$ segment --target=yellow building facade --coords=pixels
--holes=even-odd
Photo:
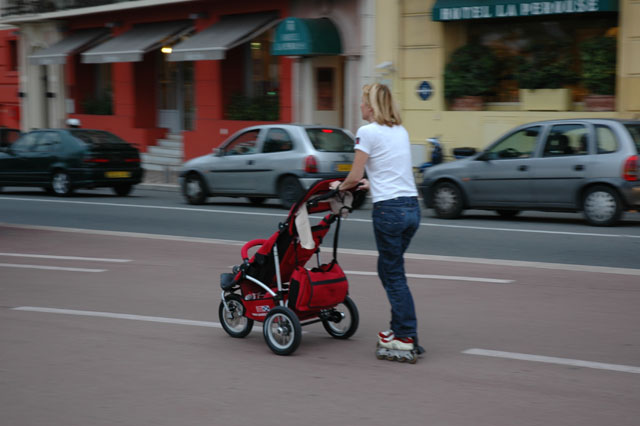
[[[605,16],[597,22],[617,38],[616,86],[614,111],[587,112],[582,102],[573,100],[569,111],[523,111],[520,102],[487,102],[481,111],[454,111],[444,95],[444,69],[453,51],[473,40],[474,27],[480,22],[486,27],[494,23],[518,27],[524,23],[545,26],[545,19],[557,19],[557,14],[524,18],[516,16],[487,19],[473,19],[471,14],[461,14],[457,20],[441,21],[434,17],[434,6],[448,2],[444,0],[376,0],[376,57],[378,80],[390,84],[403,113],[404,124],[409,132],[414,150],[414,166],[426,160],[430,151],[426,138],[439,136],[443,144],[446,159],[451,159],[451,149],[458,147],[482,148],[515,126],[537,120],[593,117],[640,118],[640,20],[640,1],[622,0],[611,2],[611,7],[618,10],[600,14],[566,14],[561,18],[573,22],[585,22],[584,16],[594,17]],[[588,33],[589,28],[577,28],[576,34]],[[464,0],[450,0],[450,4],[466,3]],[[535,4],[552,3],[574,4],[565,2],[539,2]],[[506,2],[485,0],[486,4]],[[580,93],[580,88],[573,88],[575,93]],[[481,4],[482,0],[469,2]]]

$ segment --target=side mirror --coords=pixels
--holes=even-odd
[[[218,148],[214,148],[213,151],[214,155],[218,157],[223,156],[224,152],[221,148],[217,147]]]
[[[490,154],[486,152],[482,152],[476,159],[476,160],[483,161],[490,161]]]

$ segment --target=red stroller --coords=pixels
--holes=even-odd
[[[263,322],[263,334],[269,348],[278,355],[291,355],[300,344],[302,335],[301,326],[321,322],[328,333],[336,339],[347,339],[356,332],[359,322],[357,306],[348,295],[348,281],[336,259],[340,219],[351,210],[349,199],[365,196],[362,191],[348,192],[343,196],[328,187],[335,179],[317,181],[291,209],[286,220],[269,239],[258,239],[247,242],[241,249],[243,263],[234,267],[232,273],[221,273],[222,300],[219,307],[219,319],[225,331],[232,337],[243,338],[251,332],[254,321]],[[333,260],[326,264],[320,264],[319,247],[333,223],[337,223],[334,235]],[[308,223],[308,214],[330,211],[315,227]],[[318,266],[312,269],[305,269],[305,264],[315,253]],[[249,248],[260,246],[249,260]]]

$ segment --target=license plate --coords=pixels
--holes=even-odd
[[[347,172],[351,171],[351,167],[352,165],[348,163],[344,163],[340,164],[337,164],[336,167],[336,171],[341,172]]]
[[[104,173],[107,178],[130,178],[131,176],[131,172],[127,171],[108,171]]]

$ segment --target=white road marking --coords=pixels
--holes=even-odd
[[[614,371],[640,374],[640,367],[587,361],[581,360],[525,354],[473,348],[461,352],[467,354],[512,359],[536,362],[548,363]],[[93,311],[61,309],[40,307],[23,306],[19,307],[11,308],[11,310],[71,315],[131,320],[162,323],[194,326],[214,328],[222,328],[222,324],[215,322],[190,320],[175,318],[138,315]]]
[[[0,263],[0,267],[17,268],[29,269],[50,270],[60,271],[79,272],[85,272],[96,273],[108,271],[105,269],[91,269],[83,268],[61,267],[40,265],[18,264]]]
[[[437,275],[415,274],[408,273],[405,275],[409,278],[443,280],[464,281],[481,282],[505,284],[516,282],[513,280],[497,279],[491,278],[471,277],[457,276],[441,275]],[[354,275],[377,276],[377,272],[363,271],[343,271],[348,275]]]
[[[409,259],[477,264],[545,269],[595,273],[627,275],[632,276],[640,276],[640,269],[569,264],[493,259],[419,254],[415,253],[405,253],[405,258]],[[0,223],[0,227],[23,229],[42,230],[60,232],[139,238],[211,244],[243,246],[247,241],[228,240],[196,237],[189,237],[155,234],[85,229],[35,225],[27,225],[4,223]],[[365,256],[378,256],[378,252],[373,250],[339,248],[338,253]],[[321,247],[326,251],[331,251],[332,247]]]
[[[239,215],[270,216],[283,218],[287,216],[287,213],[282,213],[278,214],[274,213],[269,213],[246,211],[223,210],[185,207],[165,206],[142,205],[118,203],[96,202],[81,201],[59,200],[55,200],[32,198],[4,197],[0,197],[0,200],[6,199],[7,200],[34,202],[56,203],[82,205],[90,205],[114,207],[139,208],[146,209],[154,209],[195,212],[216,213]]]
[[[221,324],[216,322],[199,321],[164,317],[146,316],[127,314],[92,311],[76,310],[36,307],[24,306],[20,307],[12,308],[12,310],[38,312],[70,315],[85,316],[120,319],[144,321],[151,322],[176,324],[216,328],[222,328]]]
[[[612,364],[564,358],[563,358],[517,353],[499,351],[473,348],[463,351],[464,354],[477,355],[520,360],[536,362],[548,363],[588,368],[640,374],[640,367],[624,365]]]
[[[283,214],[246,211],[212,209],[185,207],[144,205],[100,202],[60,200],[0,196],[0,200],[12,200],[17,201],[90,205],[134,208],[155,209],[211,213],[217,213],[239,215],[248,215],[278,217],[282,218],[286,217],[287,213],[281,213]],[[421,222],[421,226],[467,229],[473,229],[477,230],[528,233],[548,234],[612,238],[625,238],[640,239],[640,235],[617,234],[586,232],[575,232],[543,230],[512,228],[491,227],[471,226]],[[347,218],[348,221],[371,223],[372,219]],[[314,215],[310,218],[320,219],[320,216]]]
[[[123,263],[130,262],[133,260],[127,259],[101,258],[82,257],[72,256],[62,256],[50,255],[34,254],[12,253],[0,253],[0,256],[15,257],[42,258],[46,259],[61,260],[78,260],[83,261],[102,262],[106,262]]]

